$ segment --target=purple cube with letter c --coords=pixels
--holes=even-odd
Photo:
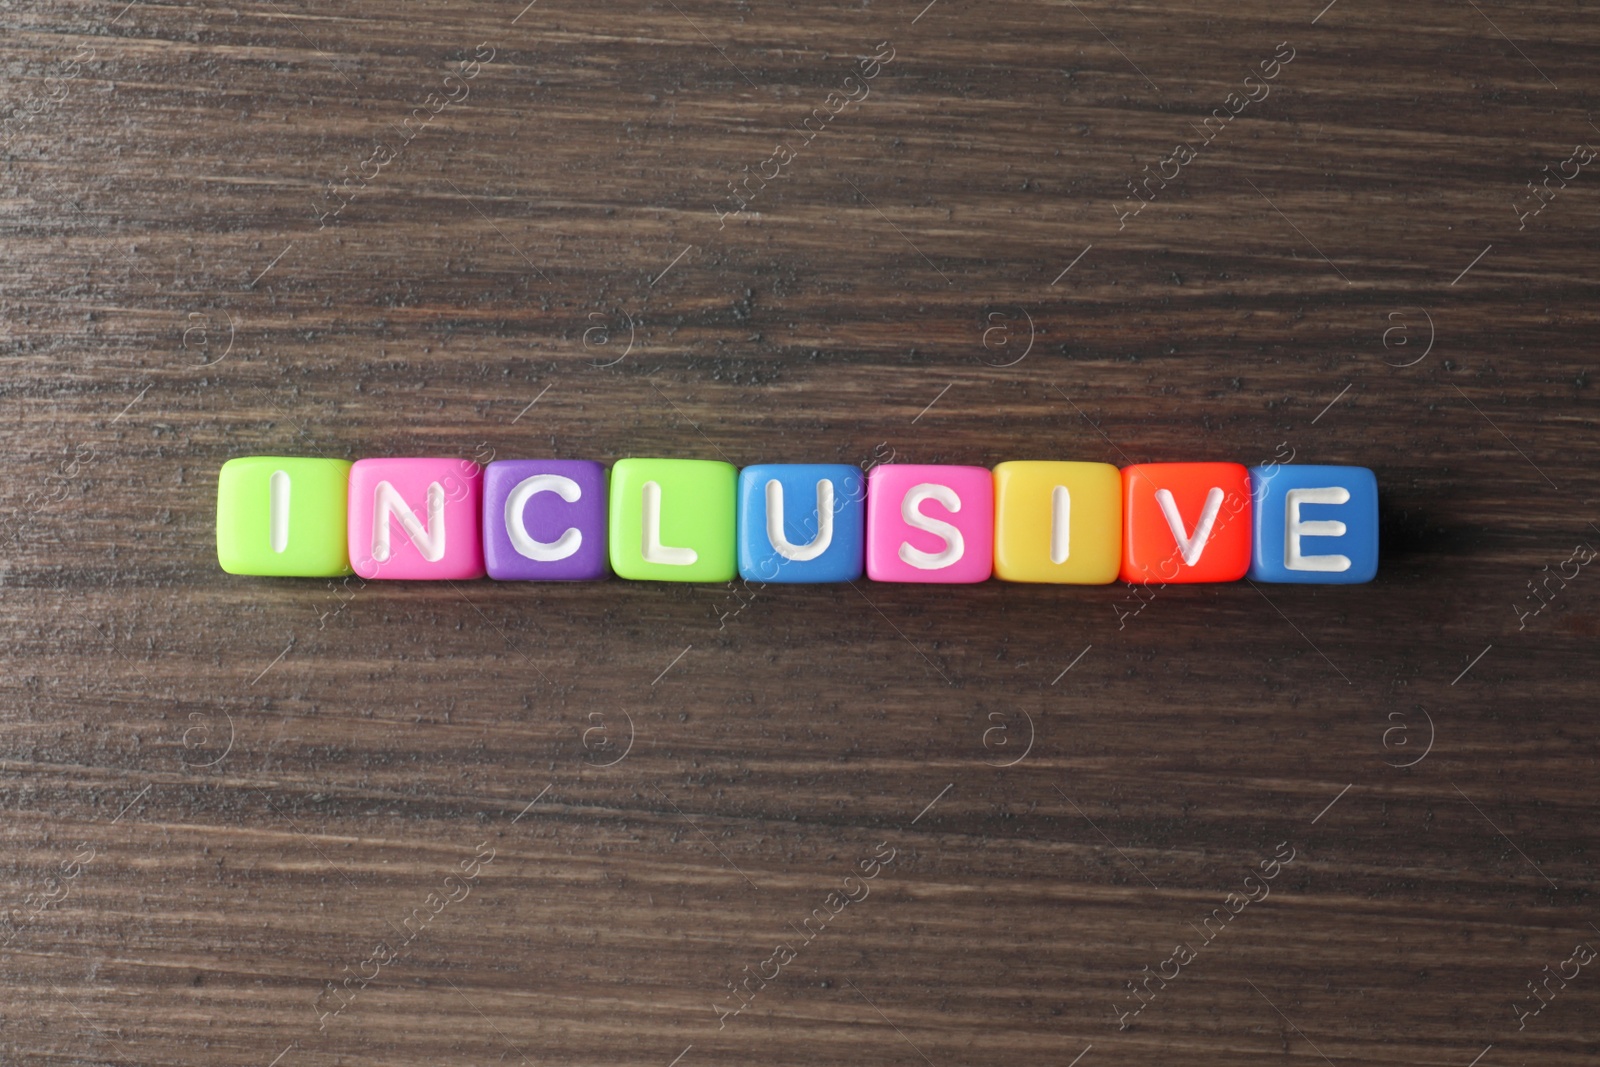
[[[496,580],[582,581],[606,578],[610,573],[607,550],[608,470],[594,461],[545,459],[490,462],[485,471],[483,491],[483,545],[487,575]]]

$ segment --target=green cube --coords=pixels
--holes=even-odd
[[[737,469],[728,462],[666,459],[626,459],[616,463],[611,472],[609,519],[609,556],[614,573],[626,579],[684,582],[728,582],[736,575],[736,507]]]
[[[217,505],[217,552],[222,569],[231,574],[280,576],[327,577],[351,574],[347,545],[348,480],[351,463],[339,459],[260,457],[234,458],[223,465],[219,474]]]

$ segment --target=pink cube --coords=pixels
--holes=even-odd
[[[872,580],[881,582],[974,583],[989,579],[993,562],[994,511],[993,476],[987,468],[967,466],[883,464],[874,468],[869,475],[866,529],[866,572]]]
[[[447,458],[378,458],[358,460],[349,470],[348,545],[351,566],[363,579],[481,579],[485,574],[481,532],[482,467],[471,461]]]

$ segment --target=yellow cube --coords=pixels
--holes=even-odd
[[[1117,579],[1121,564],[1122,480],[1118,467],[1105,463],[1018,461],[1001,463],[993,469],[995,501],[994,573],[998,579],[1016,582],[1071,584],[1109,584]]]

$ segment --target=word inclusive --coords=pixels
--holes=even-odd
[[[250,457],[228,461],[218,475],[217,552],[223,570],[233,574],[323,577],[355,573],[366,579],[597,580],[613,574],[632,581],[725,582],[738,575],[763,582],[849,582],[863,575],[880,582],[973,583],[988,580],[1066,584],[1230,582],[1362,583],[1375,577],[1378,555],[1377,483],[1372,471],[1357,466],[1273,465],[1270,470],[1218,462],[1140,464],[1123,468],[1094,462],[1008,461],[994,467],[880,464],[867,475],[851,465],[763,464],[742,469],[717,461],[629,458],[610,468],[585,460],[508,460],[487,464],[448,458],[370,458],[354,462],[314,458]]]

